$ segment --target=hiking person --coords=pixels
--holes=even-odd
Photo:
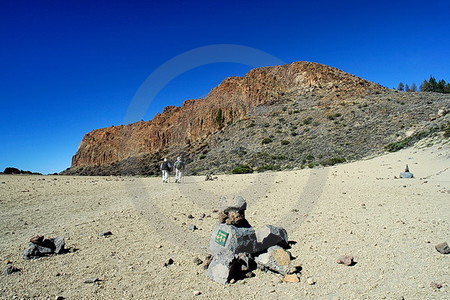
[[[182,178],[185,167],[185,163],[181,160],[181,157],[177,157],[177,159],[174,164],[175,170],[175,182],[177,183],[181,183]]]
[[[164,158],[162,163],[161,164],[160,168],[162,172],[162,175],[163,183],[168,183],[169,179],[169,174],[171,167],[172,167],[170,162],[166,159],[168,158]]]

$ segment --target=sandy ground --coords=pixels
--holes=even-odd
[[[203,176],[185,178],[182,184],[163,184],[159,178],[116,177],[0,176],[0,259],[2,271],[10,263],[22,270],[10,275],[0,275],[0,299],[55,299],[59,296],[67,299],[241,299],[450,299],[450,256],[438,253],[433,246],[444,241],[450,243],[450,144],[435,143],[432,147],[421,146],[353,163],[324,168],[246,175],[220,175],[218,180],[205,182]],[[203,259],[208,253],[208,241],[214,224],[220,195],[240,194],[248,201],[247,218],[254,227],[270,224],[286,227],[290,240],[296,242],[290,251],[295,257],[294,264],[302,267],[300,283],[283,283],[276,274],[255,271],[256,276],[225,286],[209,281],[201,267],[194,262],[195,258]],[[32,260],[23,260],[22,254],[30,238],[38,234],[53,237],[60,235],[66,237],[66,247],[78,251]],[[357,264],[350,267],[335,263],[340,255],[354,255]],[[415,179],[395,179],[407,164]],[[85,279],[94,277],[100,279],[95,283],[84,283]],[[114,233],[109,237],[98,236],[106,230]],[[187,228],[192,224],[199,228],[193,232]],[[163,266],[170,258],[174,261],[173,265]],[[442,284],[441,289],[433,288],[433,283]]]

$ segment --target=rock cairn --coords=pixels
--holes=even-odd
[[[414,176],[410,171],[408,165],[406,165],[405,171],[400,173],[400,178],[405,178],[410,179],[408,178],[413,178]]]
[[[296,273],[298,268],[291,266],[291,254],[285,250],[289,247],[288,242],[288,236],[286,230],[283,228],[270,225],[266,225],[258,229],[254,229],[245,218],[245,211],[247,207],[246,201],[240,196],[229,197],[221,197],[220,201],[221,205],[221,210],[219,213],[219,222],[213,229],[210,240],[211,261],[207,267],[207,276],[212,280],[222,284],[231,283],[239,279],[253,276],[252,270],[257,268],[268,271],[272,271],[284,275]]]

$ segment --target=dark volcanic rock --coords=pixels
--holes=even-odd
[[[450,254],[450,248],[446,242],[442,242],[444,243],[437,244],[435,247],[435,249],[439,252],[443,254]]]

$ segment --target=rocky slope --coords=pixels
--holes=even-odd
[[[243,77],[232,77],[226,79],[203,99],[185,101],[181,107],[168,106],[151,121],[98,129],[86,134],[73,158],[71,167],[63,174],[98,175],[140,174],[147,175],[157,174],[160,160],[164,157],[173,158],[181,154],[189,164],[188,173],[195,174],[230,172],[243,164],[248,171],[255,170],[259,171],[331,164],[357,159],[384,151],[386,145],[397,142],[390,147],[402,147],[430,134],[437,134],[449,126],[449,118],[444,113],[450,109],[450,96],[430,93],[402,93],[390,90],[334,68],[310,62],[297,62],[287,65],[260,68],[252,70]]]

